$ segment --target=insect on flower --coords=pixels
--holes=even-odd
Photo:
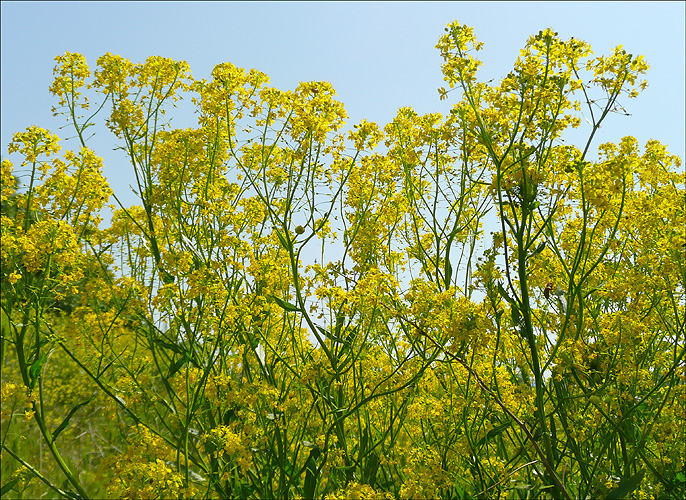
[[[543,293],[545,298],[548,299],[549,299],[550,295],[551,290],[552,291],[553,284],[550,282],[549,281],[546,285],[546,286]]]

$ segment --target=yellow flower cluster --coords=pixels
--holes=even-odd
[[[244,438],[233,432],[226,426],[220,426],[210,430],[208,433],[201,436],[201,441],[211,444],[217,452],[221,451],[233,464],[245,471],[251,467],[252,459],[250,451],[243,442]]]
[[[12,382],[4,382],[0,391],[0,400],[1,404],[0,419],[3,423],[9,420],[16,410],[22,410],[28,412],[32,412],[31,407],[31,402],[35,400],[35,394],[25,386],[16,384]]]
[[[59,98],[59,102],[60,106],[66,106],[68,101],[75,102],[77,98],[82,94],[76,90],[85,85],[85,80],[91,76],[90,70],[83,55],[76,53],[67,52],[63,55],[60,55],[55,58],[57,64],[54,69],[53,73],[55,77],[49,91]],[[87,97],[81,105],[83,109],[88,109],[88,101]]]
[[[415,449],[410,451],[405,465],[403,471],[405,479],[400,490],[400,497],[404,499],[423,498],[434,498],[438,497],[440,490],[445,487],[446,477],[446,472],[442,466],[441,459],[436,450],[430,449]]]
[[[18,132],[13,135],[12,141],[8,147],[8,153],[11,154],[17,152],[25,158],[21,165],[26,166],[37,162],[38,158],[43,155],[48,157],[59,152],[61,148],[59,144],[60,138],[47,130],[36,126],[31,126],[24,132]],[[38,166],[44,176],[50,166],[42,161]],[[12,166],[5,163],[4,170]]]
[[[390,500],[394,498],[394,496],[388,492],[375,491],[369,484],[362,484],[352,481],[344,488],[332,493],[327,494],[324,498],[327,500]]]

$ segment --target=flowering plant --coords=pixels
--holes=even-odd
[[[58,136],[36,126],[15,135],[8,152],[19,154],[30,182],[19,190],[12,163],[2,160],[2,494],[9,498],[50,494],[73,498],[557,498],[682,497],[686,492],[686,426],[684,177],[676,172],[682,162],[656,140],[642,147],[631,137],[592,149],[594,136],[609,115],[645,87],[646,62],[618,48],[609,56],[592,58],[589,45],[545,30],[530,38],[510,73],[497,84],[479,82],[477,52],[483,48],[470,28],[451,22],[438,44],[448,89],[439,89],[441,100],[460,92],[448,115],[420,115],[406,107],[385,127],[364,120],[344,135],[345,110],[328,82],[303,82],[292,92],[272,88],[266,74],[225,63],[215,67],[209,80],[193,79],[187,64],[153,56],[140,65],[107,53],[92,73],[81,54],[59,55],[51,90],[79,142],[79,150],[61,153]],[[139,205],[122,206],[103,177],[103,161],[88,145],[87,129],[102,115],[132,167]],[[199,111],[197,128],[172,129],[166,116],[178,101],[190,98]],[[582,105],[593,118],[587,140],[580,148],[563,143],[564,132],[579,125]],[[102,210],[112,210],[108,226]]]

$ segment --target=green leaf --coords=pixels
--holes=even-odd
[[[3,317],[0,336],[0,366],[4,366],[5,341],[10,338],[9,325],[9,319],[7,323],[4,322],[4,318],[5,314],[3,309],[2,311]]]
[[[240,288],[241,285],[244,280],[244,278],[242,275],[236,282],[233,286],[233,293],[236,294],[239,292]]]
[[[168,285],[169,284],[173,283],[175,281],[175,277],[165,270],[161,268],[160,272],[161,272],[163,282]]]
[[[292,245],[289,244],[289,243],[278,229],[278,228],[274,227],[274,231],[275,231],[280,242],[284,248],[290,252],[292,249]]]
[[[238,418],[236,413],[238,409],[238,407],[233,407],[228,409],[225,413],[223,417],[223,421],[224,425],[228,426]]]
[[[52,342],[53,342],[53,339],[43,336],[40,340],[37,346],[38,347],[34,346],[33,347],[30,351],[30,356],[31,358],[35,357],[37,352],[40,352],[42,348],[48,345]]]
[[[606,498],[608,500],[617,500],[626,498],[629,495],[639,486],[644,476],[645,471],[642,470],[632,476],[621,480],[618,486],[609,492]]]
[[[504,313],[504,311],[503,309],[499,309],[496,313],[496,321],[499,325],[500,319]]]
[[[4,484],[0,490],[0,496],[4,495],[12,489],[19,481],[19,479],[14,479],[8,482],[9,483]]]
[[[508,421],[492,429],[476,444],[477,449],[495,437],[500,434],[509,427],[510,427],[513,421]]]
[[[331,339],[335,342],[342,344],[346,342],[346,340],[339,336],[335,335],[327,330],[317,325],[315,325],[318,331],[323,334],[326,338],[330,338]]]
[[[498,282],[498,290],[501,295],[508,303],[513,304],[514,304],[514,300],[512,299],[504,288],[501,282]]]
[[[318,447],[316,447],[311,450],[305,465],[306,473],[304,483],[303,497],[306,499],[314,499],[315,492],[319,473],[319,471],[316,465],[316,461],[319,457],[321,453]]]
[[[170,378],[178,372],[178,370],[190,360],[190,355],[189,357],[188,353],[184,353],[184,355],[170,366],[169,371],[168,378]]]
[[[331,337],[333,337],[331,333],[327,332],[329,331],[318,325],[315,325],[315,326],[319,332],[323,335],[328,338]]]
[[[271,295],[271,296],[278,305],[283,309],[288,312],[290,312],[299,311],[299,308],[293,304],[290,303],[273,295]]]
[[[368,484],[373,486],[376,481],[376,476],[380,463],[379,457],[373,451],[367,460],[363,476],[363,484]]]
[[[86,401],[78,404],[72,409],[64,420],[52,434],[52,438],[53,442],[54,442],[61,432],[67,427],[69,422],[71,418],[75,413],[79,409],[84,406],[90,403],[96,396],[94,395]]]
[[[98,378],[99,378],[108,370],[110,366],[112,366],[115,360],[112,360],[98,373]]]
[[[546,247],[546,243],[545,242],[541,242],[537,247],[531,254],[529,257],[530,258],[531,258],[537,255],[542,252],[545,248]]]
[[[530,484],[522,483],[521,483],[516,485],[515,484],[514,488],[520,490],[528,490],[532,489],[532,486]]]
[[[37,381],[41,374],[43,365],[47,360],[47,354],[43,354],[42,356],[29,367],[30,388],[33,389]]]
[[[367,445],[368,441],[368,429],[366,426],[363,431],[363,433],[362,437],[360,441],[359,450],[358,461],[362,462],[361,461],[366,452]]]
[[[522,318],[519,309],[515,303],[511,303],[511,317],[513,324],[517,330],[519,332],[520,332],[522,323]]]
[[[182,347],[175,343],[164,340],[158,337],[153,337],[153,342],[159,346],[172,351],[178,354],[187,355],[187,353]]]
[[[453,271],[451,263],[449,258],[446,255],[445,262],[445,281],[446,287],[449,287],[452,275],[452,271]]]

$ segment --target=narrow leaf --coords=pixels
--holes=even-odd
[[[532,253],[529,257],[530,258],[531,258],[537,255],[542,252],[545,248],[546,244],[545,242],[541,242],[537,247]]]
[[[90,403],[97,396],[93,396],[86,401],[78,404],[71,410],[67,416],[59,426],[52,434],[52,438],[53,442],[54,442],[60,433],[67,427],[69,422],[71,418],[75,413],[79,409],[84,406]]]
[[[4,495],[8,492],[18,483],[19,479],[14,479],[8,482],[9,483],[4,484],[0,490],[0,496]]]
[[[623,499],[630,495],[640,484],[644,476],[645,471],[643,469],[631,477],[621,480],[618,486],[609,492],[606,498],[608,500],[616,500]]]
[[[292,247],[293,246],[289,245],[287,241],[282,234],[277,228],[274,228],[274,232],[275,231],[280,242],[285,249],[290,251]]]
[[[289,312],[298,311],[299,309],[298,307],[273,295],[271,297],[273,298],[278,305],[286,311]]]
[[[449,287],[452,276],[452,271],[453,271],[451,263],[449,258],[446,255],[445,262],[445,281],[446,287]]]
[[[376,476],[380,463],[380,461],[376,453],[372,452],[367,461],[363,476],[363,484],[368,484],[373,486],[376,481]]]
[[[163,340],[160,338],[153,337],[153,342],[158,345],[179,354],[187,354],[184,349],[183,349],[178,345],[174,343]]]
[[[114,361],[115,360],[111,360],[98,374],[98,378],[100,378],[109,368],[109,367],[113,365]]]
[[[47,354],[43,354],[42,356],[29,367],[30,387],[32,389],[34,388],[37,381],[40,376],[42,369],[43,365],[47,359]]]
[[[512,304],[515,302],[514,301],[509,295],[502,285],[502,283],[498,281],[498,290],[501,295],[508,303]]]
[[[492,429],[478,442],[476,446],[477,448],[481,446],[503,432],[505,430],[512,424],[512,421],[508,421]]]
[[[522,319],[519,309],[516,304],[512,303],[511,306],[511,317],[513,324],[515,327],[519,327],[521,325]]]
[[[316,461],[319,457],[321,453],[318,447],[316,447],[311,450],[305,465],[306,473],[304,483],[303,497],[306,499],[314,499],[315,492],[319,473],[319,471],[316,465]]]
[[[359,452],[358,461],[361,461],[363,456],[365,455],[367,446],[368,438],[368,430],[366,426],[363,431],[363,433],[362,437],[360,441]]]
[[[344,343],[344,339],[333,334],[327,330],[317,325],[315,325],[317,329],[322,334],[327,338],[329,338],[338,343]]]
[[[190,360],[190,358],[187,353],[184,353],[184,355],[170,366],[168,377],[169,378],[170,378],[177,373],[180,368]]]

